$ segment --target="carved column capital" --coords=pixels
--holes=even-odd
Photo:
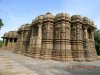
[[[91,33],[91,38],[93,42],[94,40],[94,30],[92,28]]]
[[[90,26],[84,26],[84,39],[88,39],[88,31],[87,31],[89,27]]]
[[[42,28],[42,24],[38,24],[38,28]]]

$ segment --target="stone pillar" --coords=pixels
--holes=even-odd
[[[24,30],[21,31],[21,36],[20,47],[21,53],[24,54],[25,52],[24,40],[25,36],[24,38]]]
[[[96,60],[97,58],[97,53],[95,47],[94,34],[94,30],[96,29],[92,29],[91,35],[92,37],[92,39],[91,39],[93,43],[91,44],[93,45],[92,48],[93,60]]]
[[[16,49],[16,44],[15,40],[16,38],[14,36],[12,43],[12,49],[16,50],[14,49]]]
[[[31,33],[30,30],[30,24],[25,24],[25,26],[23,32],[23,54],[26,55],[27,53],[30,42]]]
[[[21,53],[20,45],[22,44],[20,44],[21,40],[21,34],[18,30],[18,39],[16,43],[16,48],[15,53]]]
[[[71,25],[71,29],[72,27],[71,32],[71,38],[72,42],[71,40],[72,47],[71,45],[72,49],[73,59],[75,61],[84,61],[85,60],[84,56],[83,43],[83,34],[82,23],[82,19],[80,15],[73,15],[71,19],[72,24]]]
[[[5,38],[3,38],[3,47],[7,47],[6,46],[7,39]]]
[[[92,59],[90,60],[96,60],[97,58],[97,53],[95,47],[94,34],[95,26],[94,28],[94,23],[91,19],[89,23],[89,24],[91,31],[91,35],[90,44],[89,42],[91,53],[91,57]]]
[[[13,51],[15,51],[17,47],[18,35],[18,33],[15,39],[15,50]]]
[[[5,46],[7,47],[8,43],[8,38],[6,38]]]
[[[54,60],[59,60],[57,61],[61,60],[61,46],[60,42],[61,38],[61,23],[59,21],[55,21],[58,19],[55,17],[54,32],[53,36],[54,34],[54,42],[52,56],[53,61]]]
[[[40,54],[41,47],[42,43],[42,24],[38,24],[38,33],[37,42],[37,46],[36,51],[35,58],[39,58]]]
[[[88,35],[87,30],[88,27],[84,26],[84,31],[83,29],[84,33],[83,31],[84,37],[84,39],[88,39]]]
[[[8,42],[7,47],[10,48],[11,46],[10,38],[8,38]]]
[[[38,47],[41,48],[41,44],[42,40],[41,42],[42,36],[42,31],[41,27],[42,29],[42,24],[41,24],[39,25],[38,26],[39,30],[38,31],[38,39],[39,37],[38,42]]]
[[[15,47],[14,38],[12,38],[12,42],[11,47],[12,48],[14,49]]]
[[[54,19],[53,21],[54,17],[51,13],[48,13],[43,16],[43,20],[42,33],[42,47],[40,55],[41,55],[40,58],[47,59],[51,59],[53,47],[53,23]]]
[[[91,26],[92,23],[90,22],[93,22],[86,17],[83,17],[83,22],[84,34],[85,38],[84,36],[84,43],[83,41],[84,46],[85,56],[86,61],[90,61],[95,60],[96,56],[96,53],[94,41],[94,30],[93,32],[94,28],[92,24]],[[91,31],[90,34],[88,33],[88,29],[92,30]],[[89,38],[89,34],[91,37],[92,38]],[[86,37],[85,35],[86,32]]]
[[[91,36],[92,41],[94,41],[94,29],[92,29]]]
[[[27,55],[35,58],[39,58],[40,54],[41,46],[42,40],[41,36],[42,38],[42,23],[43,15],[39,15],[41,16],[36,17],[34,21],[32,22],[31,27],[31,33],[30,42],[28,50]]]
[[[34,50],[32,50],[34,45],[33,44],[33,39],[34,29],[35,28],[31,27],[31,32],[30,36],[31,34],[30,41],[30,42],[27,53],[28,56],[32,56],[31,55],[33,51]]]
[[[65,13],[59,13],[61,14],[57,14],[55,18],[54,33],[54,45],[53,56],[54,60],[68,61],[72,61],[73,59],[72,60],[71,46],[71,42],[70,44],[71,40],[70,31],[71,33],[71,26],[70,28],[71,24],[70,23],[71,19],[69,15]]]
[[[24,53],[23,48],[24,50],[23,41],[24,36],[22,35],[24,35],[23,32],[22,28],[21,27],[18,31],[18,37],[17,46],[16,53],[22,53],[23,54]]]

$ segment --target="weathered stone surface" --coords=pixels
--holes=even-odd
[[[27,68],[16,62],[10,58],[6,56],[2,55],[0,55],[0,75],[37,75],[35,72],[34,70],[34,72],[31,70]]]
[[[0,75],[100,75],[100,58],[99,56],[99,60],[89,62],[83,61],[85,62],[77,62],[73,61],[69,62],[63,62],[51,60],[44,60],[32,58],[19,54],[16,54],[9,50],[0,50]],[[4,73],[8,71],[9,71],[8,73]]]
[[[13,50],[16,49],[16,43],[18,38],[18,34],[17,31],[10,31],[7,33],[5,33],[3,37],[2,36],[4,44],[3,45],[2,49],[9,49]]]
[[[20,27],[15,35],[12,37],[11,31],[9,34],[7,33],[6,32],[3,38],[4,40],[4,46],[11,47],[17,46],[15,51],[14,52],[23,54],[31,57],[43,59],[50,59],[60,61],[89,61],[96,60],[97,56],[96,51],[94,45],[94,32],[95,28],[94,26],[94,22],[86,17],[82,17],[81,15],[76,15],[70,16],[69,14],[65,13],[60,13],[55,16],[51,14],[53,13],[48,12],[48,13],[39,16],[34,19],[31,24],[25,24]],[[16,43],[12,43],[10,39],[16,37],[16,34],[18,39]]]

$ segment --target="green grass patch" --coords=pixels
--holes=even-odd
[[[3,41],[1,39],[0,41],[0,47],[4,46],[3,45]]]

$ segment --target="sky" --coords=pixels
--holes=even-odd
[[[100,28],[100,0],[0,0],[0,17],[2,20],[4,24],[5,25],[1,28],[0,33],[0,37],[2,37],[3,36],[5,32],[11,31],[15,31],[16,30],[22,25],[26,23],[31,23],[33,19],[34,19],[39,15],[46,14],[44,13],[50,12],[54,15],[55,15],[59,13],[63,12],[67,13],[72,16],[72,15],[76,15],[77,14],[82,15],[82,17],[86,16],[92,20],[94,21],[94,25],[96,25],[99,30]],[[0,38],[1,41],[3,39],[1,38]]]

